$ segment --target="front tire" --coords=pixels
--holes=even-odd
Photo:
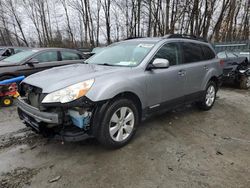
[[[127,144],[133,137],[136,131],[137,126],[139,122],[139,115],[138,110],[136,106],[131,100],[125,99],[118,99],[110,104],[107,108],[106,113],[105,113],[100,126],[99,129],[97,137],[98,141],[103,145],[108,148],[114,149],[119,148]]]
[[[216,97],[217,90],[216,83],[214,81],[210,81],[207,85],[204,95],[201,101],[198,102],[198,107],[202,110],[206,111],[211,109],[213,107]]]

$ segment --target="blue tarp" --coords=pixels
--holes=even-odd
[[[3,85],[17,82],[21,82],[25,77],[26,76],[20,76],[18,77],[17,77],[5,80],[1,81],[0,80],[0,85]]]

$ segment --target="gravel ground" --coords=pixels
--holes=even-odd
[[[76,143],[66,143],[62,145],[59,141],[45,139],[26,128],[17,118],[16,107],[4,108],[0,109],[0,187],[108,187],[139,187],[143,188],[152,187],[219,187],[249,187],[250,181],[250,91],[246,91],[229,88],[225,88],[219,91],[217,101],[213,109],[207,112],[201,112],[194,106],[187,106],[152,118],[142,123],[133,141],[125,147],[114,151],[106,150],[99,145],[96,140],[92,139]]]

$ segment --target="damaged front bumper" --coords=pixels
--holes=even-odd
[[[18,112],[20,118],[26,125],[30,127],[36,132],[43,135],[43,136],[53,138],[59,139],[62,141],[78,141],[83,140],[90,137],[88,133],[86,123],[84,127],[77,127],[79,126],[73,124],[75,124],[75,119],[72,118],[68,112],[68,111],[72,111],[72,107],[70,110],[66,108],[67,109],[60,108],[60,110],[56,110],[49,112],[42,111],[37,108],[30,105],[26,102],[24,98],[19,97],[17,101],[18,111]],[[90,121],[87,123],[90,124]]]
[[[62,122],[62,120],[58,117],[61,116],[57,113],[54,113],[42,112],[38,109],[26,103],[22,98],[18,98],[17,103],[18,108],[29,116],[30,116],[38,121],[42,121],[46,123],[59,124],[63,123]]]

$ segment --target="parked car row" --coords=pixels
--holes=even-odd
[[[221,84],[222,74],[222,61],[218,59],[213,49],[209,43],[193,36],[181,35],[169,35],[161,38],[146,38],[127,40],[110,45],[83,63],[53,68],[29,76],[20,84],[20,96],[17,101],[19,118],[35,131],[47,137],[56,137],[66,141],[78,141],[90,137],[95,137],[105,146],[111,148],[119,148],[129,143],[134,136],[140,121],[158,112],[168,110],[187,103],[196,103],[201,110],[210,110],[214,105],[216,98],[216,94]],[[57,57],[62,59],[62,53],[58,49]],[[32,61],[28,67],[38,65]]]

